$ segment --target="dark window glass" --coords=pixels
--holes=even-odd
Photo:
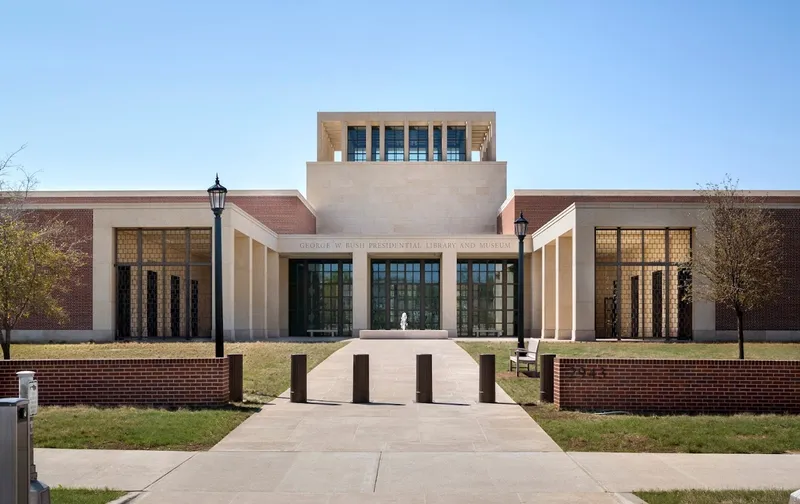
[[[347,161],[366,161],[366,129],[362,126],[348,126],[347,137]]]
[[[457,330],[459,337],[498,336],[512,337],[516,335],[516,312],[514,278],[516,271],[516,260],[504,260],[459,260],[457,264]]]
[[[440,325],[440,315],[439,260],[372,260],[371,297],[371,325],[372,329],[399,329],[402,313],[406,313],[408,329],[438,329]]]
[[[442,131],[441,126],[434,126],[433,137],[433,161],[442,161],[442,155],[441,151],[442,141]]]
[[[427,161],[428,153],[428,126],[409,126],[409,161]]]
[[[466,126],[447,126],[447,161],[466,161],[467,151]]]
[[[385,161],[404,161],[404,126],[385,126]]]
[[[376,126],[372,126],[371,135],[371,147],[372,153],[371,157],[372,161],[380,161],[380,128]]]
[[[312,330],[333,330],[337,336],[350,336],[352,332],[352,262],[348,260],[318,260],[290,259],[289,264],[289,327],[291,336],[308,336]]]

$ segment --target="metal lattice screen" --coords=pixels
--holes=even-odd
[[[691,314],[691,303],[685,298],[691,283],[691,275],[683,266],[690,259],[692,242],[692,229],[629,229],[615,228],[595,230],[595,328],[597,338],[691,338],[692,323]]]
[[[136,338],[194,338],[211,336],[211,228],[157,229],[117,229],[115,239],[116,305],[116,335],[117,339]]]

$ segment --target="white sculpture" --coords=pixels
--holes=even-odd
[[[407,316],[405,312],[403,312],[401,316],[400,322],[400,326],[401,330],[405,331],[407,326]]]

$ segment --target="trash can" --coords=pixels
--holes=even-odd
[[[30,467],[29,450],[29,439],[28,400],[20,398],[6,398],[0,400],[0,504],[29,504]]]

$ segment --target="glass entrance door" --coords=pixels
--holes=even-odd
[[[371,283],[372,302],[371,307],[371,329],[399,329],[402,314],[406,312],[408,329],[440,329],[439,260],[388,260],[373,260],[371,270],[372,274]]]

